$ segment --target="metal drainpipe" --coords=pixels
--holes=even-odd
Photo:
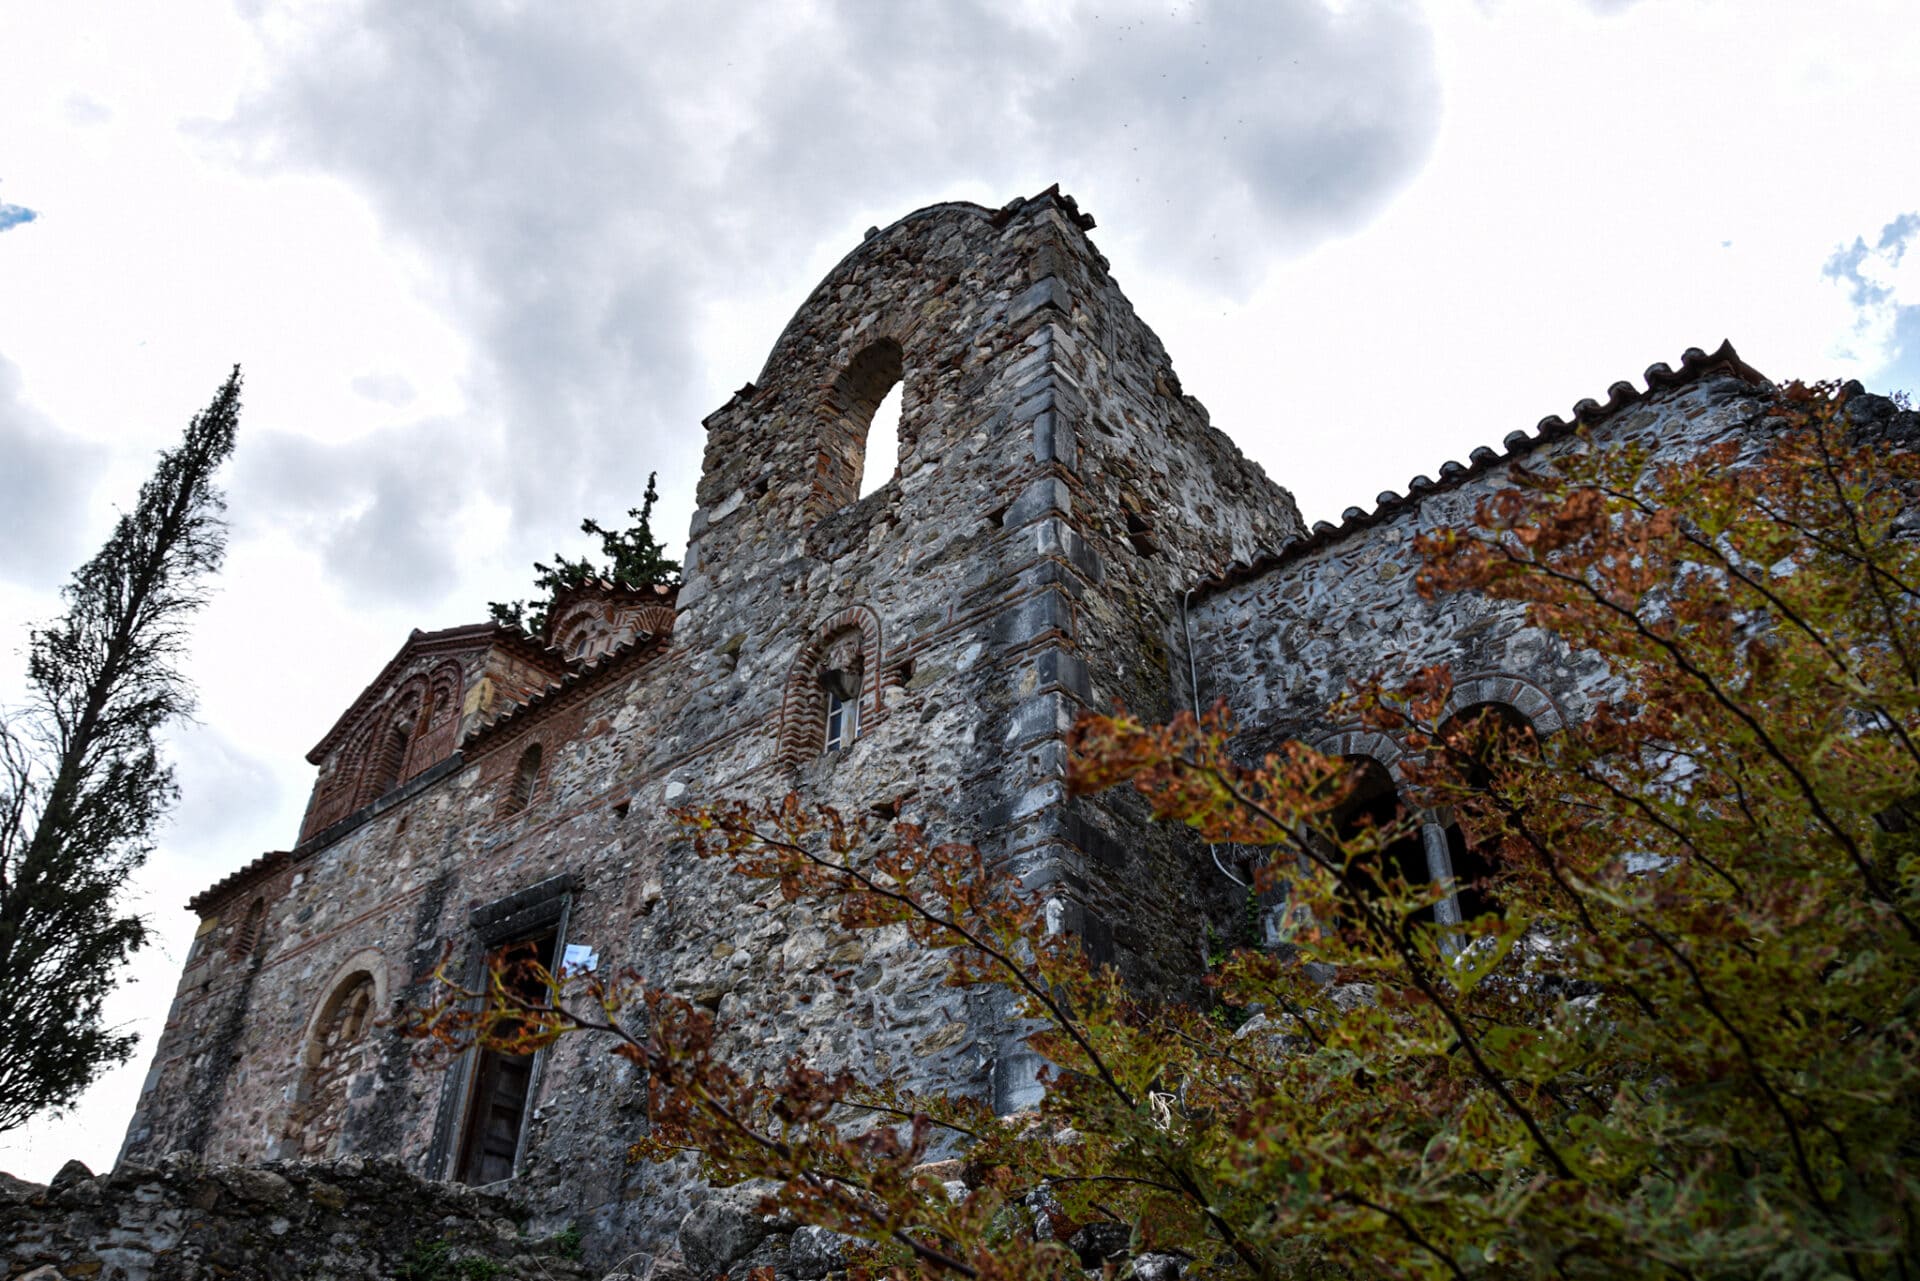
[[[1198,696],[1197,669],[1189,621],[1188,606],[1194,588],[1189,588],[1182,596],[1180,609],[1184,638],[1190,670],[1190,692],[1194,715],[1198,718],[1201,713]],[[1219,858],[1216,845],[1209,843],[1208,849],[1217,869],[1228,879],[1241,888],[1247,888],[1248,883],[1242,880],[1227,869]]]

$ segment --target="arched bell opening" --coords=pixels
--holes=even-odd
[[[829,388],[820,419],[820,448],[816,459],[814,493],[817,515],[828,514],[881,487],[896,474],[901,454],[899,424],[905,407],[904,352],[898,340],[881,337],[856,353]]]

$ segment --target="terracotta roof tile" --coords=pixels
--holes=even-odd
[[[261,855],[246,865],[222,878],[189,899],[185,906],[191,911],[204,915],[207,909],[232,896],[251,885],[269,877],[287,865],[292,855],[286,851],[272,851]]]
[[[1571,422],[1553,414],[1541,420],[1533,435],[1517,430],[1503,438],[1504,453],[1483,445],[1473,450],[1466,465],[1452,460],[1440,465],[1438,481],[1421,474],[1410,480],[1406,496],[1390,490],[1377,494],[1374,508],[1346,507],[1338,525],[1323,520],[1315,523],[1308,534],[1248,563],[1237,563],[1196,585],[1190,593],[1191,600],[1203,600],[1221,590],[1255,579],[1300,557],[1374,525],[1427,494],[1448,489],[1545,444],[1594,425],[1653,394],[1689,384],[1714,374],[1728,374],[1758,386],[1772,386],[1769,380],[1741,360],[1728,340],[1711,354],[1689,347],[1676,371],[1661,361],[1645,370],[1646,393],[1625,380],[1612,383],[1606,403],[1584,398],[1574,406]]]

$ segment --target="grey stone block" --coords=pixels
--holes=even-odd
[[[1034,283],[1015,299],[1010,309],[1008,318],[1011,323],[1017,323],[1043,309],[1052,309],[1064,312],[1071,311],[1071,305],[1064,286],[1057,276],[1050,275]]]

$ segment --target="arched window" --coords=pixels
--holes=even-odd
[[[802,647],[789,671],[784,694],[779,735],[778,758],[787,766],[798,767],[826,752],[847,750],[878,721],[883,711],[879,700],[880,630],[878,618],[868,609],[857,606],[836,614],[817,639]]]
[[[538,743],[532,743],[524,750],[517,765],[510,789],[505,809],[507,815],[516,814],[526,809],[530,803],[539,779],[543,758],[542,746]]]
[[[898,414],[891,414],[895,439],[883,443],[874,427],[880,410],[903,380],[904,354],[899,342],[885,337],[868,345],[853,357],[829,390],[821,420],[821,447],[815,471],[815,514],[824,515],[845,506],[886,482],[897,470],[899,451]],[[904,409],[904,395],[897,398]]]
[[[379,989],[373,974],[364,969],[351,972],[334,985],[311,1024],[302,1057],[302,1073],[295,1115],[295,1137],[298,1154],[309,1159],[324,1158],[338,1153],[340,1134],[350,1108],[354,1080],[373,1066],[371,1029],[378,1012]]]
[[[1367,756],[1349,756],[1345,758],[1355,769],[1351,792],[1334,813],[1333,824],[1337,837],[1345,842],[1367,829],[1384,829],[1402,818],[1403,809],[1391,774],[1379,761]],[[1428,884],[1432,876],[1429,858],[1419,828],[1405,832],[1373,856],[1372,866],[1360,868],[1363,881],[1373,893],[1378,894],[1387,875],[1396,875],[1411,885]],[[1435,912],[1429,907],[1414,915],[1414,921],[1432,921]]]
[[[1532,732],[1532,722],[1516,709],[1504,703],[1487,701],[1464,706],[1439,727],[1441,749],[1462,757],[1464,781],[1474,788],[1485,788],[1490,781],[1489,764],[1503,737],[1515,731]],[[1445,828],[1446,843],[1461,919],[1469,919],[1499,911],[1499,905],[1489,888],[1498,868],[1468,841],[1457,819],[1450,816]]]

